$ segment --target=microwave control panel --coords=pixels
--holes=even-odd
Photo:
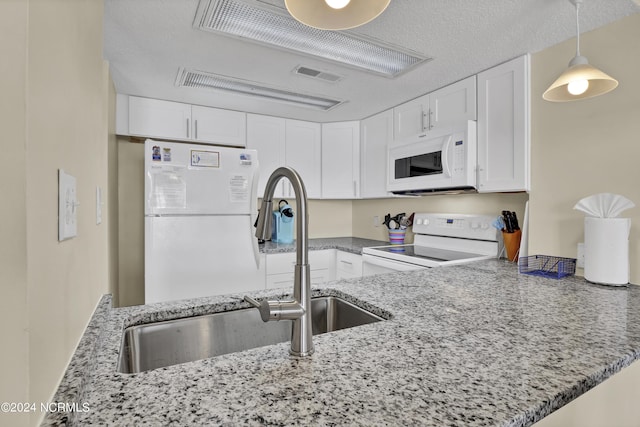
[[[464,172],[465,164],[465,146],[463,140],[457,140],[453,142],[453,175],[457,175]]]

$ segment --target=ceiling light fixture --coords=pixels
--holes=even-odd
[[[180,68],[176,80],[176,86],[219,90],[261,98],[265,100],[284,102],[284,103],[327,111],[341,104],[343,101],[318,96],[295,92],[289,90],[266,86],[260,83],[237,79],[202,71]]]
[[[358,27],[371,21],[377,17],[386,9],[391,0],[285,0],[286,7],[290,14],[296,19],[306,25],[323,30],[343,30]]]
[[[201,0],[194,22],[195,28],[258,43],[320,58],[388,77],[394,77],[421,63],[432,59],[419,53],[387,44],[371,38],[346,32],[325,31],[305,25],[293,18],[282,9],[266,6],[260,6],[234,0]],[[344,10],[358,1],[352,0]],[[367,0],[374,4],[376,0]],[[327,7],[324,0],[319,0]]]
[[[570,61],[568,69],[558,77],[554,83],[544,92],[543,99],[554,102],[563,102],[589,98],[601,95],[611,91],[618,86],[618,82],[610,76],[589,64],[586,57],[582,56],[580,52],[579,11],[582,0],[569,0],[575,5],[576,13],[576,27],[577,31],[576,46],[576,56]]]

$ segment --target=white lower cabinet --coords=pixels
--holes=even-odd
[[[362,255],[336,250],[336,279],[340,279],[357,278],[362,277]]]
[[[296,262],[296,252],[288,252],[288,253],[266,254],[266,288],[290,287],[293,291],[294,275],[294,269]],[[311,284],[315,285],[329,281],[334,280],[336,275],[335,258],[335,249],[329,249],[327,250],[309,251],[309,260],[311,279]]]
[[[334,249],[328,249],[324,250],[319,250],[309,251],[309,260],[312,286],[322,284],[332,280],[354,278],[362,277],[362,257],[361,255]],[[266,288],[292,287],[294,282],[294,269],[296,262],[296,252],[288,252],[286,253],[266,254]]]

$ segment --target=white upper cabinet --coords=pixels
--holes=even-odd
[[[322,125],[322,199],[351,199],[358,198],[360,161],[359,153],[360,143],[360,121],[347,121],[349,122],[326,123]]]
[[[134,97],[132,95],[129,99],[128,131],[132,135],[151,137],[157,137],[169,139],[189,139],[191,131],[191,105],[181,103],[145,98]]]
[[[128,106],[128,126],[117,124],[120,132],[128,128],[128,134],[137,136],[199,142],[244,147],[246,143],[246,113],[168,101],[130,96]],[[125,119],[124,115],[119,113],[118,118]],[[123,105],[119,101],[119,106]]]
[[[255,149],[258,151],[259,175],[260,173],[257,193],[259,198],[263,196],[267,180],[274,170],[286,164],[285,141],[285,119],[276,117],[267,116],[252,114],[247,114],[247,148]],[[284,197],[284,186],[289,184],[285,180],[281,180],[274,194],[276,198]]]
[[[393,108],[393,141],[399,141],[406,140],[426,135],[426,133],[429,129],[429,95],[425,95]]]
[[[260,166],[260,174],[258,188],[258,196],[262,197],[268,178],[278,167],[289,166],[299,173],[305,185],[308,198],[321,198],[321,124],[253,114],[247,114],[247,147],[258,150],[258,159]],[[287,178],[280,180],[274,193],[274,198],[294,198],[295,194]]]
[[[402,141],[425,137],[431,130],[462,123],[468,120],[476,120],[476,77],[472,76],[465,79],[393,108],[393,141]]]
[[[476,103],[476,76],[472,76],[431,93],[429,105],[430,116],[429,120],[430,128],[442,128],[462,123],[466,123],[467,120],[476,120],[477,116]]]
[[[388,110],[365,119],[361,121],[360,174],[360,198],[379,198],[390,197],[386,189],[387,175],[387,147],[393,138],[393,110]]]
[[[321,124],[317,123],[287,119],[285,123],[286,139],[286,165],[297,171],[303,180],[308,198],[321,198]],[[290,189],[290,193],[288,197],[294,197],[293,189]]]
[[[529,191],[529,153],[530,149],[529,112],[529,56],[525,55],[485,71],[478,75],[478,191],[486,192]]]
[[[194,105],[192,108],[192,125],[193,133],[192,138],[197,141],[216,143],[226,145],[244,147],[246,143],[246,114],[241,112],[221,109],[198,106]]]

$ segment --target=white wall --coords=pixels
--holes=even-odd
[[[568,62],[575,54],[575,39],[566,42],[532,55],[532,85],[531,89],[532,127],[532,189],[530,199],[531,216],[530,253],[575,257],[577,243],[584,240],[583,214],[572,209],[576,202],[588,195],[603,192],[622,194],[640,206],[640,101],[640,14],[636,14],[581,36],[581,52],[593,64],[617,79],[620,83],[617,89],[600,97],[568,103],[554,103],[543,101],[542,93],[565,68]],[[632,219],[630,246],[631,282],[640,285],[640,208],[637,207],[622,214]]]
[[[29,398],[28,376],[29,363],[27,303],[26,186],[26,91],[28,3],[15,1],[0,2],[0,59],[0,109],[1,149],[3,160],[0,170],[0,193],[3,207],[0,211],[0,324],[4,343],[0,352],[0,402],[25,401]],[[0,425],[24,426],[28,424],[28,416],[24,416],[0,413]]]
[[[45,403],[50,400],[101,295],[108,292],[108,214],[105,208],[102,225],[96,225],[95,199],[96,187],[101,187],[107,200],[107,131],[109,78],[102,56],[102,1],[86,0],[23,0],[0,2],[1,54],[0,73],[3,97],[0,103],[3,136],[2,211],[3,236],[0,240],[3,345],[0,362],[1,401]],[[58,183],[57,175],[59,167],[76,177],[78,198],[81,204],[78,213],[78,237],[64,242],[57,241]],[[16,417],[0,413],[0,425],[37,425],[44,414],[36,412]]]

